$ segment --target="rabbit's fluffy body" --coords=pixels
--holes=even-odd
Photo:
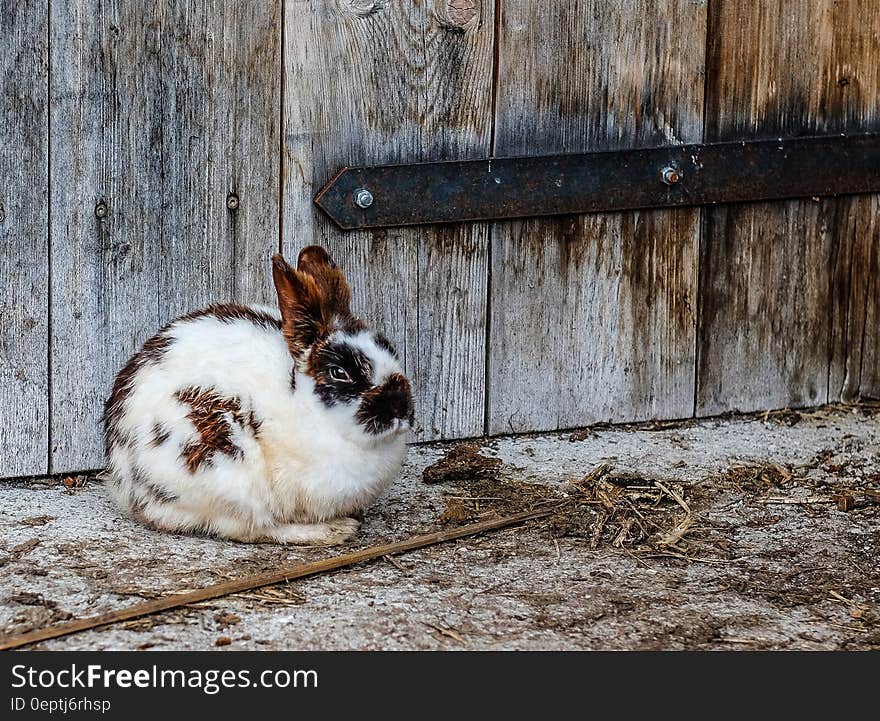
[[[217,305],[174,321],[159,332],[121,371],[105,413],[110,491],[119,505],[155,529],[204,532],[242,541],[331,544],[350,536],[359,523],[348,516],[366,508],[398,473],[404,458],[412,410],[408,384],[390,344],[347,314],[326,313],[327,329],[308,343],[294,342],[283,303],[281,315],[272,309]],[[364,412],[370,392],[378,399],[378,416]],[[336,384],[331,374],[349,379]]]

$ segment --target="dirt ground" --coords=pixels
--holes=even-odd
[[[94,475],[0,482],[0,629],[13,633],[128,606],[142,600],[429,531],[530,509],[549,510],[550,516],[520,526],[412,552],[324,575],[216,600],[40,644],[43,649],[853,649],[880,649],[880,406],[864,405],[677,423],[660,423],[412,448],[402,477],[369,512],[357,537],[340,550],[241,544],[152,532],[117,514]]]

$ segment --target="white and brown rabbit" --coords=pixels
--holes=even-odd
[[[217,304],[172,321],[147,342],[118,374],[104,412],[109,488],[118,504],[142,522],[163,531],[207,533],[240,541],[327,545],[341,542],[353,534],[359,524],[352,516],[369,506],[401,469],[413,415],[410,387],[391,343],[349,312],[350,292],[342,273],[322,248],[313,245],[301,251],[295,270],[279,254],[273,257],[273,275],[280,311]]]

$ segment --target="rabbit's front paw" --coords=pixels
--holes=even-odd
[[[337,545],[349,539],[358,529],[360,522],[353,518],[345,517],[322,523],[294,523],[276,527],[262,537],[260,541],[288,544],[327,546]]]
[[[326,545],[335,545],[343,542],[354,536],[360,525],[360,521],[351,517],[342,517],[344,518],[335,519],[325,524],[328,528]]]

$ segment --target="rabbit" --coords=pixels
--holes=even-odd
[[[107,487],[118,505],[138,520],[159,531],[208,534],[235,541],[317,545],[337,545],[352,536],[360,524],[356,518],[401,471],[413,418],[412,390],[394,348],[385,336],[369,330],[350,310],[350,290],[342,273],[323,248],[312,245],[301,250],[295,270],[278,253],[271,259],[279,311],[231,304],[213,305],[174,320],[149,339],[118,373],[103,413],[107,459]]]

